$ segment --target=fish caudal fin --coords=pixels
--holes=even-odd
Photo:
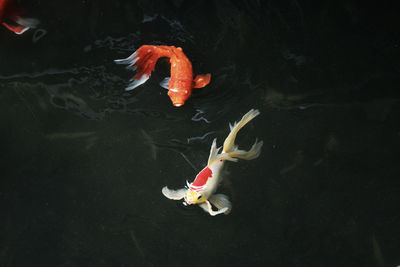
[[[158,48],[154,46],[148,45],[143,45],[135,52],[127,58],[123,59],[114,60],[115,63],[120,64],[128,64],[127,69],[133,70],[137,72],[135,76],[131,79],[132,81],[125,90],[131,90],[139,86],[147,81],[155,67],[156,62],[160,56],[158,52]]]
[[[16,34],[21,34],[30,29],[28,28],[30,27],[26,27],[19,25],[12,25],[5,22],[2,22],[3,26],[4,26],[8,29]]]
[[[36,28],[39,23],[39,20],[32,18],[26,18],[21,16],[24,12],[24,10],[16,7],[12,2],[11,6],[7,6],[7,12],[5,15],[7,19],[1,23],[5,26],[5,27],[11,31],[12,31],[17,34],[21,34],[31,28]]]
[[[250,111],[245,114],[239,122],[235,122],[234,125],[230,125],[231,132],[230,132],[228,136],[225,140],[223,147],[223,153],[228,153],[233,152],[234,149],[236,149],[234,142],[237,134],[242,127],[243,127],[254,118],[260,114],[259,110],[251,109]]]
[[[193,88],[200,88],[204,87],[210,83],[211,78],[211,74],[207,74],[203,75],[197,75],[194,80],[193,84]]]
[[[239,150],[236,145],[232,150],[233,151],[228,153],[230,157],[234,158],[238,158],[247,160],[251,160],[256,158],[260,155],[262,146],[263,146],[263,141],[257,141],[257,139],[249,151]]]
[[[216,143],[216,139],[214,139],[211,147],[208,162],[208,166],[211,166],[215,161],[220,160],[234,161],[235,163],[239,159],[251,160],[256,158],[260,155],[261,149],[263,145],[263,141],[255,141],[255,142],[249,151],[242,150],[238,149],[238,146],[234,144],[235,139],[238,131],[254,118],[260,114],[258,110],[252,109],[244,115],[240,121],[233,124],[235,125],[230,125],[231,132],[225,140],[223,147],[223,152],[219,153],[220,148],[217,148]]]
[[[13,24],[6,22],[2,22],[3,26],[17,34],[21,34],[30,29],[31,28],[36,28],[39,23],[39,20],[32,18],[24,18],[17,15],[12,15],[8,17],[12,20]]]

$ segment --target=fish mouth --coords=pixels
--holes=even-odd
[[[192,200],[194,199],[188,198],[186,195],[184,198],[184,202],[188,205],[191,205],[196,203]]]

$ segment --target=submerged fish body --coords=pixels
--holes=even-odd
[[[210,74],[202,75],[198,75],[193,79],[192,65],[180,47],[177,48],[173,46],[163,46],[143,45],[129,57],[125,59],[115,60],[116,64],[129,64],[127,68],[136,71],[136,75],[132,79],[132,81],[125,90],[131,90],[146,82],[154,70],[157,60],[162,57],[168,58],[171,65],[171,77],[164,79],[159,85],[169,90],[168,94],[174,106],[181,107],[190,96],[193,88],[200,88],[205,86],[210,82],[211,76]]]
[[[0,23],[8,29],[13,32],[17,34],[21,34],[31,28],[35,28],[39,22],[37,19],[31,18],[22,17],[21,15],[23,11],[15,6],[14,0],[0,0]]]
[[[257,158],[260,154],[263,143],[262,141],[256,141],[248,151],[238,149],[238,147],[234,142],[238,131],[254,118],[259,115],[259,111],[252,109],[243,116],[241,120],[230,127],[231,130],[224,142],[223,148],[221,153],[219,152],[220,148],[217,148],[215,138],[212,144],[207,166],[198,174],[192,183],[187,183],[187,187],[177,190],[173,190],[166,187],[162,188],[162,192],[168,199],[179,200],[184,199],[184,204],[187,205],[197,204],[205,211],[213,216],[224,213],[224,214],[228,214],[232,207],[231,203],[226,195],[222,194],[215,194],[217,188],[222,179],[223,167],[226,161],[232,161],[236,162],[239,159],[251,160]],[[217,208],[217,212],[213,210],[213,206]]]

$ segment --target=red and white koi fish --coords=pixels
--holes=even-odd
[[[222,171],[225,161],[232,161],[236,162],[239,159],[251,160],[257,158],[260,154],[263,143],[262,141],[255,141],[255,142],[249,151],[239,150],[237,145],[234,144],[236,136],[239,130],[259,114],[258,110],[252,109],[244,115],[240,121],[232,126],[230,124],[230,132],[227,138],[225,139],[222,152],[219,153],[220,148],[216,148],[216,139],[214,139],[211,148],[207,166],[198,174],[192,183],[187,183],[187,187],[176,190],[172,190],[167,187],[162,188],[162,192],[167,198],[175,200],[184,199],[184,204],[186,205],[197,204],[205,211],[214,216],[223,213],[227,214],[231,211],[232,206],[227,196],[223,194],[215,194],[218,186],[222,179]],[[216,207],[218,210],[214,212],[212,205]]]
[[[14,0],[0,0],[0,22],[7,28],[17,34],[21,34],[31,28],[35,28],[39,22],[37,19],[31,18],[26,18],[19,16],[24,12],[20,9],[14,5]]]
[[[131,80],[133,80],[125,90],[131,90],[144,83],[148,80],[153,70],[158,59],[162,57],[168,57],[171,65],[171,78],[166,78],[159,84],[163,87],[169,90],[168,94],[174,106],[181,107],[190,96],[193,88],[201,88],[205,86],[210,82],[211,76],[210,74],[202,75],[198,75],[193,79],[192,65],[180,47],[177,48],[173,46],[164,46],[143,45],[139,49],[126,59],[114,60],[118,64],[130,64],[127,68],[138,72]]]

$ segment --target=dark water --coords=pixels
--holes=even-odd
[[[400,38],[397,25],[398,15],[393,6],[376,2],[370,5],[348,0],[313,3],[309,1],[125,1],[121,0],[51,1],[21,1],[28,14],[41,20],[40,29],[17,36],[2,27],[0,31],[0,71],[1,161],[0,208],[0,266],[357,266],[400,266],[400,176],[399,161],[400,135],[399,117],[400,113]],[[209,216],[198,207],[187,207],[160,194],[163,186],[179,188],[205,165],[213,137],[221,144],[229,131],[228,123],[237,120],[251,108],[258,108],[262,114],[240,132],[237,142],[246,149],[257,137],[265,142],[259,159],[228,164],[230,175],[220,187],[233,201],[233,209],[230,215]],[[212,72],[211,85],[197,91],[182,108],[173,108],[165,90],[157,85],[169,72],[168,65],[160,61],[148,83],[128,93],[123,90],[133,73],[114,63],[114,59],[126,57],[143,44],[180,45],[192,62],[195,74]]]

